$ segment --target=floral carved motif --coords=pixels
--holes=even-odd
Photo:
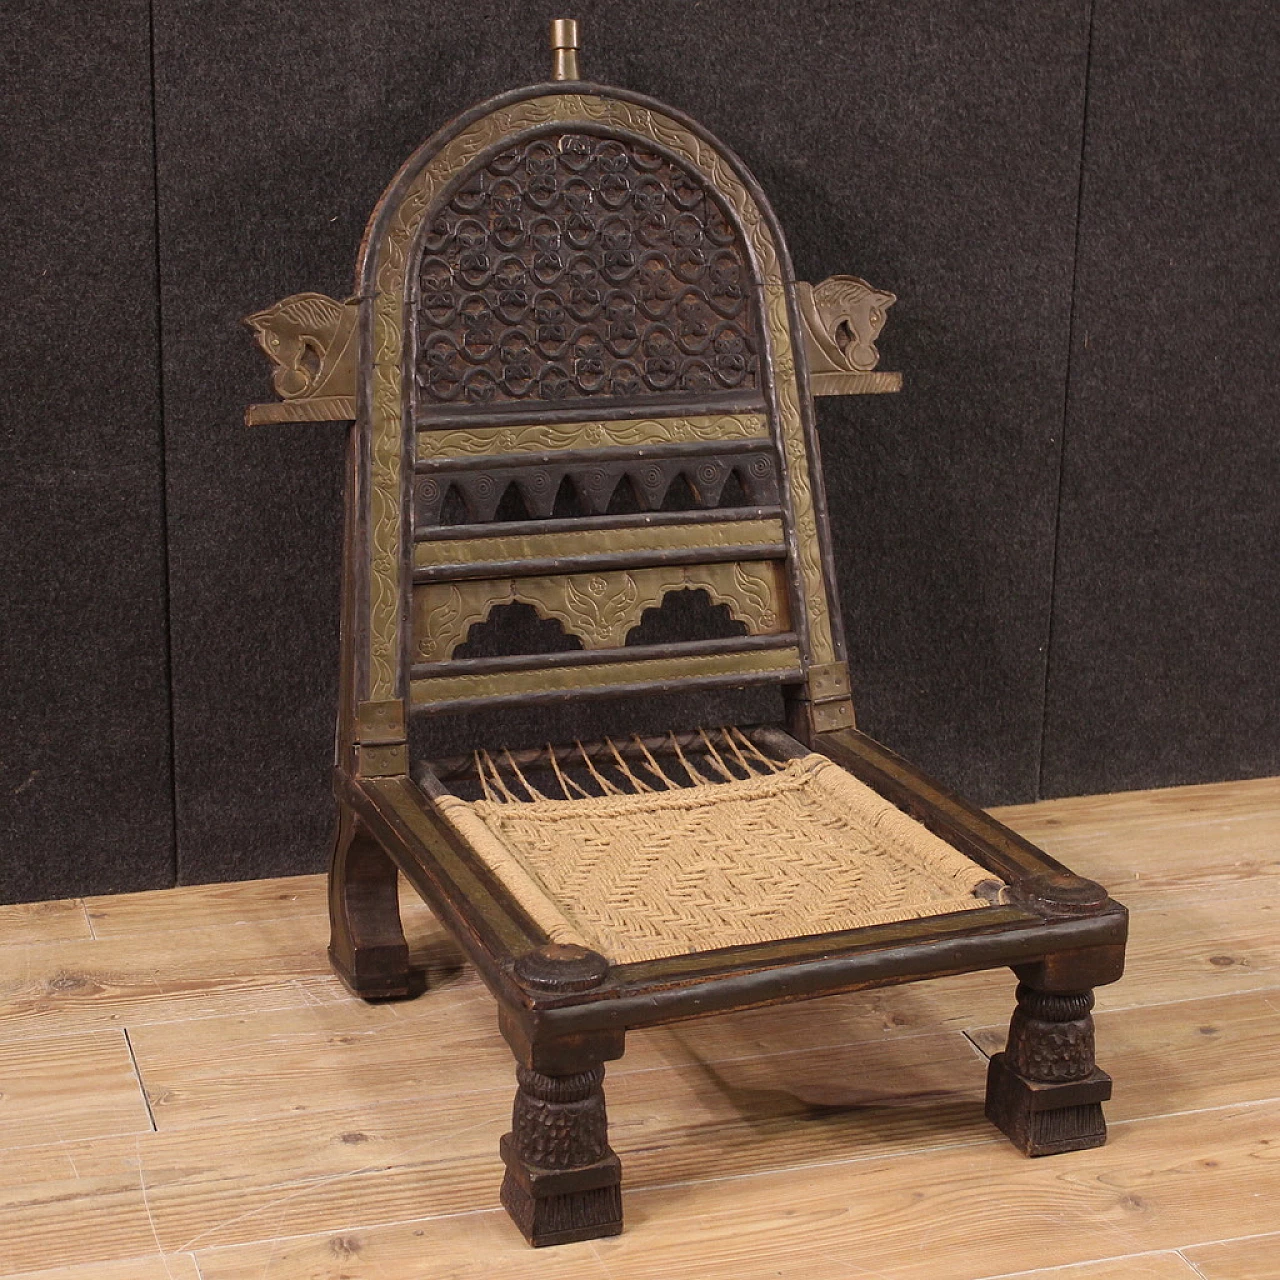
[[[603,573],[472,581],[421,586],[414,590],[415,654],[418,663],[447,661],[475,623],[484,621],[495,606],[516,602],[532,605],[542,617],[556,619],[588,649],[621,648],[646,609],[659,605],[669,590],[704,589],[714,603],[727,605],[732,615],[747,625],[749,635],[777,634],[787,630],[786,593],[780,565],[772,560],[704,565],[668,566]]]

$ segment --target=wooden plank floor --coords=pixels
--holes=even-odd
[[[1002,818],[1081,872],[1101,880],[1134,912],[1129,974],[1098,998],[1099,1060],[1117,1079],[1107,1148],[1030,1162],[1015,1153],[981,1117],[985,1056],[1000,1046],[1013,997],[1008,973],[972,975],[633,1034],[607,1079],[612,1141],[624,1161],[626,1230],[622,1238],[531,1252],[497,1207],[498,1138],[507,1126],[514,1074],[487,995],[422,905],[406,899],[406,928],[431,977],[429,993],[412,1002],[371,1008],[347,997],[327,971],[323,880],[310,877],[0,908],[0,1276],[24,1280],[497,1280],[716,1280],[866,1278],[961,1280],[1032,1275],[1070,1280],[1280,1280],[1280,778],[1046,803],[1001,811]]]

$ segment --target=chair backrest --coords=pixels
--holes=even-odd
[[[499,97],[455,120],[413,154],[381,199],[366,232],[358,274],[357,420],[349,478],[342,744],[367,746],[363,771],[399,768],[404,712],[439,715],[586,695],[782,683],[819,730],[852,723],[800,315],[786,246],[765,198],[740,161],[691,120],[627,91],[577,82],[539,86]]]

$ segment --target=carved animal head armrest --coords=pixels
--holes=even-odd
[[[322,294],[309,292],[290,296],[265,309],[245,317],[244,321],[254,332],[262,350],[273,363],[273,384],[284,403],[251,405],[245,413],[248,426],[305,421],[347,421],[355,418],[355,400],[358,299],[341,302]]]
[[[880,356],[874,343],[884,325],[888,308],[896,302],[896,295],[878,289],[854,275],[831,276],[816,285],[797,281],[796,296],[803,320],[812,394],[816,396],[892,392],[902,389],[901,373],[873,372]]]
[[[345,421],[354,419],[358,300],[339,301],[317,292],[295,294],[245,318],[244,323],[253,329],[262,350],[274,364],[273,385],[284,403],[252,404],[246,411],[247,425],[310,421]],[[893,392],[902,389],[902,374],[875,370],[879,357],[875,342],[897,297],[852,275],[836,275],[814,285],[797,281],[796,294],[803,322],[812,394],[821,396]]]

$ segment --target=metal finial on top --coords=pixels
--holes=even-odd
[[[550,25],[550,42],[553,53],[553,66],[552,79],[556,81],[575,81],[579,79],[578,54],[579,42],[577,21],[573,19],[553,19]]]

